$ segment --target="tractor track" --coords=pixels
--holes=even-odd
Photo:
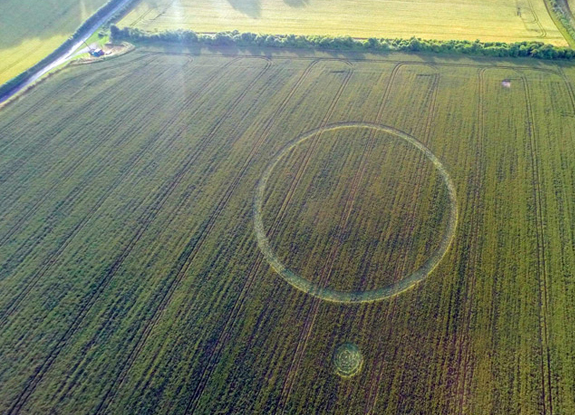
[[[477,134],[476,156],[477,164],[476,172],[471,182],[472,193],[471,202],[470,239],[478,235],[483,224],[481,214],[483,206],[482,193],[486,167],[484,143],[486,139],[486,102],[485,98],[486,94],[485,72],[489,68],[480,68],[477,72],[478,81]],[[461,350],[459,366],[456,377],[456,391],[452,398],[457,404],[457,413],[464,413],[468,411],[467,404],[472,385],[474,370],[472,363],[473,355],[470,344],[455,340],[455,350]],[[468,262],[472,268],[472,272],[466,272],[467,288],[465,295],[466,300],[474,298],[476,282],[476,276],[481,259],[481,248],[470,240],[471,253]],[[471,329],[473,303],[469,300],[469,309],[463,311],[463,324],[462,333],[470,333]]]
[[[90,214],[85,217],[82,221],[73,228],[69,235],[56,253],[46,260],[40,271],[40,275],[32,278],[32,280],[7,308],[2,311],[0,319],[0,327],[2,327],[11,313],[20,303],[35,285],[38,279],[42,277],[70,243],[72,240],[99,209],[113,192],[131,172],[131,167],[125,169],[125,173],[113,183],[111,187],[96,203],[94,208],[92,208]],[[204,90],[208,88],[211,90],[213,82],[219,78],[220,74],[228,68],[235,61],[232,61],[227,64],[222,66],[215,74],[202,83],[204,87],[199,89],[196,94],[192,94],[189,98],[185,100],[181,108],[171,119],[157,134],[161,134],[166,131],[173,122],[184,110],[192,102],[203,93],[207,95]],[[135,165],[141,160],[143,156],[157,141],[154,136],[144,147],[141,151],[136,154],[128,164],[131,166]],[[68,199],[80,190],[83,186],[79,186],[74,192],[70,193]],[[176,140],[174,139],[169,145],[170,145]]]
[[[308,165],[312,155],[317,145],[321,138],[323,128],[327,125],[329,119],[332,115],[336,105],[339,100],[353,73],[350,69],[347,73],[345,78],[321,123],[321,126],[316,129],[318,131],[317,135],[309,149],[306,153],[304,159],[290,184],[286,197],[282,203],[276,219],[268,231],[267,234],[276,234],[278,230],[277,228],[284,218],[287,211],[287,207],[292,198],[296,188],[300,181]]]
[[[30,383],[20,395],[8,413],[17,413],[23,406],[44,375],[52,365],[56,358],[64,347],[67,341],[73,334],[93,304],[99,297],[108,284],[118,268],[122,265],[125,259],[140,239],[142,235],[152,221],[155,211],[163,205],[183,178],[184,174],[188,169],[191,162],[185,164],[174,177],[169,180],[164,192],[162,192],[154,205],[142,214],[142,218],[147,219],[137,233],[135,238],[132,239],[127,249],[120,254],[103,280],[97,288],[95,293],[88,300],[87,305],[82,308],[70,327],[64,334],[43,365],[33,376]],[[235,62],[235,59],[224,65],[203,83],[206,87],[211,86],[214,81],[219,79],[221,72]],[[186,102],[172,119],[175,120],[188,105],[192,103],[201,90],[206,96],[210,92],[211,88],[203,89],[198,90],[198,94],[194,94],[187,98]],[[135,157],[139,160],[147,148]],[[264,70],[258,75],[262,76],[269,67],[267,64]],[[170,123],[164,128],[169,128]],[[123,177],[118,180],[122,182]],[[104,197],[108,197],[109,193]]]
[[[296,89],[300,86],[304,79],[311,70],[315,63],[311,65],[311,67],[304,71],[303,75],[291,90],[282,104],[280,104],[268,121],[264,123],[263,132],[261,135],[261,139],[255,144],[250,153],[246,162],[242,164],[243,169],[241,173],[242,177],[245,173],[245,171],[262,144],[268,136],[270,132],[271,126],[275,123],[276,117],[280,115],[284,110],[288,102],[294,94]],[[156,353],[152,361],[145,372],[147,372],[145,389],[149,383],[149,381],[153,376],[157,368],[156,362],[158,357],[158,353]],[[185,317],[181,314],[185,312],[183,305],[178,312],[176,320],[185,319]],[[228,324],[231,318],[231,316],[222,331],[221,338],[226,333]],[[240,297],[242,297],[249,287],[243,287],[241,288]],[[134,390],[136,390],[140,387],[143,379],[138,382]],[[232,312],[233,314],[237,304],[234,304]],[[160,351],[165,345],[165,341],[159,349]],[[245,283],[251,285],[252,280]],[[211,305],[216,307],[216,304]]]
[[[532,0],[527,0],[530,9],[533,14],[534,21],[537,25],[538,27],[540,32],[538,36],[540,38],[546,38],[547,36],[547,32],[546,30],[541,23],[539,18],[533,6]]]
[[[173,219],[173,216],[176,215],[185,204],[185,200],[186,199],[182,200],[180,204],[174,209],[172,214],[168,220],[169,223],[171,223]],[[189,168],[197,158],[196,155],[198,155],[201,151],[201,149],[194,153],[192,154],[189,163],[188,162],[187,167],[188,168],[184,167],[183,171],[188,170],[189,170]],[[71,384],[67,389],[66,393],[68,393],[73,387]],[[166,183],[171,183],[174,181],[172,180],[171,180]],[[60,402],[64,397],[63,395],[60,399]],[[96,333],[94,337],[97,337],[98,333]]]
[[[426,104],[429,100],[428,108],[429,106],[429,112],[427,116],[423,135],[424,139],[423,143],[427,145],[431,139],[433,126],[437,105],[437,100],[438,88],[441,77],[439,73],[434,73],[432,82],[431,86],[428,91],[428,95],[425,100]]]
[[[559,73],[564,82],[565,85],[568,92],[568,96],[574,112],[575,112],[575,91],[571,82],[565,73],[562,67],[560,65],[559,68]]]
[[[366,413],[374,413],[379,396],[379,388],[383,375],[383,370],[385,363],[385,357],[388,351],[385,351],[380,361],[379,367],[375,371],[376,375],[375,380],[370,387],[368,393],[366,393],[367,398],[366,409]],[[391,297],[385,321],[390,322],[385,326],[389,327],[385,338],[389,338],[392,336],[393,328],[392,322],[399,311],[397,299]],[[427,101],[431,95],[430,110],[430,115],[435,114],[437,102],[436,99],[439,80],[439,76],[436,72],[426,99]],[[429,115],[425,121],[424,131],[426,142],[430,141],[431,135],[431,128],[432,122]],[[368,306],[371,308],[370,312],[366,312],[360,320],[362,322],[366,319],[368,314],[375,312],[379,304],[375,303]],[[396,66],[408,66],[412,64],[408,62],[402,62]],[[392,85],[395,81],[395,76],[390,80],[389,88],[391,91]],[[383,114],[383,109],[388,105],[385,101],[381,114]],[[424,63],[423,65],[435,69],[434,67]],[[385,93],[389,97],[389,91]],[[421,65],[417,62],[416,65]]]
[[[247,284],[242,288],[241,296],[245,296],[254,279],[258,274],[262,266],[266,263],[263,257],[258,257],[254,265],[250,270],[248,274],[249,285]],[[195,393],[191,400],[197,400],[193,407],[188,407],[185,413],[195,413],[193,412],[197,407],[197,403],[201,394],[215,367],[209,370],[209,374],[204,377],[204,371],[208,368],[206,367],[201,375],[205,380],[203,385],[199,393]],[[231,315],[227,321],[225,329],[222,331],[224,332],[218,339],[216,343],[216,350],[221,343],[228,340],[230,333],[226,334],[229,328],[233,327],[235,316]],[[239,315],[245,304],[245,298],[240,299],[234,305],[234,310],[237,305],[238,309],[236,315]],[[272,228],[274,228],[280,218],[277,214],[272,224]],[[331,61],[342,61],[349,65],[351,64],[347,61],[335,59],[328,59]],[[324,59],[312,61],[313,65],[324,60]],[[275,232],[270,232],[270,236],[274,236]],[[219,349],[217,359],[221,353]],[[218,348],[222,350],[222,347]]]
[[[541,365],[542,383],[543,414],[553,414],[552,372],[549,342],[548,321],[548,314],[549,296],[548,292],[549,280],[546,263],[545,230],[543,212],[543,203],[541,197],[542,172],[537,155],[538,153],[538,139],[536,131],[532,97],[528,82],[524,74],[518,71],[521,76],[522,83],[526,100],[526,106],[528,117],[528,131],[530,147],[530,152],[533,174],[533,194],[535,205],[536,233],[537,243],[537,256],[539,287],[540,320],[539,329],[540,333],[542,361]]]
[[[231,329],[236,318],[244,307],[247,293],[254,282],[260,268],[264,259],[260,257],[252,268],[245,283],[241,287],[240,292],[224,325],[224,327],[217,341],[213,351],[209,356],[208,361],[201,371],[199,381],[189,401],[184,413],[194,413],[200,397],[203,392],[220,356],[224,346],[231,335]],[[298,90],[320,60],[314,60],[307,67],[289,93],[269,120],[265,125],[260,141],[255,147],[259,148],[269,135],[277,117],[281,116],[297,90]],[[251,154],[246,165],[247,166],[255,154]]]
[[[404,61],[382,59],[354,58],[348,58],[345,60],[351,64],[366,62],[394,63],[402,65],[411,66],[445,67],[466,68],[475,69],[477,70],[482,68],[491,69],[507,69],[512,71],[525,70],[540,72],[547,74],[556,74],[560,75],[560,70],[556,66],[554,70],[547,67],[537,67],[521,65],[490,65],[488,66],[484,63],[468,63],[436,62],[430,63],[404,60]],[[279,60],[283,59],[296,60],[307,60],[314,59],[316,58],[300,57],[287,57],[277,56],[273,59]],[[332,59],[327,59],[321,58],[321,60],[334,60]],[[480,60],[482,58],[478,57],[474,59]],[[487,59],[485,60],[489,62],[491,60]]]
[[[230,335],[229,331],[233,325],[234,321],[234,314],[228,317],[225,326],[220,335],[220,341],[216,342],[215,350],[210,356],[208,364],[203,369],[200,376],[200,383],[196,388],[187,408],[186,413],[193,411],[197,404],[195,398],[201,396],[209,378],[213,372],[215,363],[221,352],[221,339],[225,339]],[[311,63],[294,86],[288,96],[278,108],[275,112],[277,115],[270,118],[264,127],[264,132],[249,156],[248,161],[243,164],[246,169],[253,157],[255,157],[259,148],[269,134],[272,126],[275,122],[276,116],[281,114],[293,96],[295,92],[317,63],[321,62],[321,60],[316,60]],[[262,261],[261,259],[256,261],[250,272],[246,283],[243,285],[238,298],[234,304],[232,313],[235,311],[235,315],[239,314],[245,303],[245,296],[254,281]],[[151,374],[147,376],[149,382]],[[155,373],[155,368],[151,373]],[[255,268],[256,272],[252,272]]]
[[[319,306],[320,299],[314,299],[312,305],[312,310],[311,317],[305,318],[303,329],[288,371],[280,397],[279,408],[283,414],[286,410],[287,400],[292,389],[298,367],[303,357],[307,342],[317,315],[317,309]],[[293,181],[287,196],[278,213],[278,219],[275,223],[279,225],[285,216],[288,204],[292,197],[299,182],[305,171],[317,144],[321,140],[321,131],[310,147],[303,162],[298,171]],[[319,128],[325,128],[329,121],[353,73],[352,66],[347,72],[343,81],[321,123]],[[278,228],[272,227],[267,233],[276,233]]]
[[[336,105],[349,81],[353,72],[351,65],[350,68],[346,74],[342,84],[338,90],[326,114],[317,129],[319,132],[318,136],[312,143],[309,150],[305,155],[303,162],[299,167],[290,185],[290,186],[278,213],[279,220],[275,222],[268,231],[268,233],[275,233],[279,225],[284,217],[286,212],[287,206],[291,200],[296,188],[300,181],[303,174],[306,169],[312,154],[314,151],[318,141],[321,137],[321,131],[327,124],[329,119],[332,115]]]
[[[226,205],[238,184],[239,180],[237,177],[230,185],[208,221],[198,235],[190,240],[182,253],[184,257],[181,266],[177,266],[174,277],[170,283],[163,297],[159,299],[159,303],[150,320],[145,326],[143,331],[135,346],[132,350],[115,380],[111,383],[109,388],[96,409],[96,413],[106,413],[108,405],[112,402],[118,391],[125,381],[126,376],[147,340],[152,330],[162,315],[164,310],[171,299],[175,290],[179,285],[213,227],[217,219]],[[246,87],[241,95],[228,105],[228,110],[218,123],[214,125],[206,141],[211,141],[223,123],[228,117],[229,113],[240,103],[272,65],[270,59],[265,59],[266,63],[265,67],[260,72]]]
[[[51,196],[57,189],[61,187],[61,183],[57,181],[43,194],[38,199],[30,208],[25,211],[22,217],[18,219],[16,223],[0,238],[0,245],[6,243],[15,233],[19,231],[22,225],[28,221],[31,216],[35,214],[42,203],[51,198]],[[87,184],[92,181],[93,177],[106,169],[105,165],[100,164],[93,167],[93,170],[88,174],[91,179],[86,179],[80,184],[70,191],[70,193],[64,198],[68,202],[63,205],[59,205],[55,210],[51,212],[50,216],[71,204],[71,200],[75,198],[80,191],[84,189],[83,193],[87,193]],[[87,154],[83,154],[81,157],[77,157],[77,161],[70,163],[71,165],[62,172],[61,177],[70,177],[76,169],[84,163],[86,158],[88,158],[101,148],[101,142],[95,142],[93,146],[89,149]],[[129,138],[123,136],[115,145],[120,145]],[[145,128],[142,123],[138,130],[139,131]],[[111,131],[113,131],[118,125],[113,125]],[[8,211],[11,206],[4,208]],[[17,203],[17,200],[14,200],[13,204]],[[117,123],[122,125],[122,122]]]

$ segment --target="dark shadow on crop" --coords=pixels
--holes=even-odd
[[[257,19],[261,17],[261,4],[260,0],[227,0],[233,8],[251,18]]]
[[[290,7],[295,8],[302,8],[306,7],[310,4],[310,0],[284,0],[284,3]]]
[[[40,1],[32,6],[27,1],[10,1],[8,7],[2,7],[0,1],[0,49],[15,47],[29,39],[38,38],[49,38],[60,35],[71,36],[81,24],[107,2],[107,0],[59,0],[58,2],[48,1]],[[46,51],[46,55],[52,52],[53,48]]]

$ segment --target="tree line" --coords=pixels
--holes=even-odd
[[[424,52],[442,54],[457,54],[477,56],[516,57],[530,57],[540,59],[564,59],[569,60],[575,58],[575,50],[567,47],[556,46],[535,41],[527,41],[511,43],[499,42],[487,42],[460,40],[430,40],[413,37],[409,39],[393,39],[377,38],[359,39],[348,36],[294,35],[274,35],[235,31],[212,34],[202,34],[189,30],[172,30],[157,32],[149,32],[136,28],[120,28],[111,24],[111,35],[113,40],[124,40],[140,42],[164,42],[213,46],[264,47],[307,49],[318,49],[340,51],[380,52],[387,51]]]

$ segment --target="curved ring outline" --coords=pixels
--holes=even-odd
[[[441,162],[426,146],[410,135],[404,132],[388,126],[364,122],[342,122],[315,129],[302,134],[290,142],[277,153],[267,166],[257,185],[254,200],[254,228],[259,248],[267,261],[275,271],[288,283],[299,290],[326,301],[341,303],[362,303],[378,301],[393,297],[411,288],[426,278],[436,267],[441,261],[447,252],[455,235],[458,218],[457,200],[455,187],[447,171]],[[296,146],[321,132],[326,132],[347,128],[366,128],[391,134],[404,140],[423,153],[433,164],[440,174],[448,191],[450,206],[450,213],[447,226],[439,246],[420,268],[401,280],[382,288],[357,292],[348,292],[322,287],[302,277],[283,265],[272,249],[263,224],[262,213],[264,194],[267,183],[274,168],[283,157]]]

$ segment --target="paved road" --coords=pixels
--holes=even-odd
[[[4,102],[32,84],[44,75],[53,69],[72,59],[78,54],[77,49],[89,38],[120,9],[126,5],[130,0],[124,0],[97,21],[87,30],[86,34],[81,37],[68,49],[62,52],[62,54],[52,62],[41,68],[22,84],[10,92],[0,97],[0,103]],[[80,52],[85,53],[87,50],[82,49]]]

